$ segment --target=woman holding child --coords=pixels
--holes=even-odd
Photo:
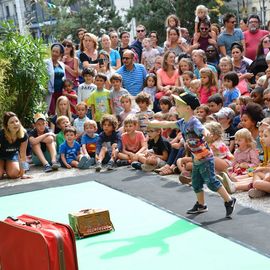
[[[26,160],[26,153],[28,137],[26,131],[21,124],[21,123],[16,114],[12,112],[5,112],[3,120],[3,128],[0,132],[0,180],[5,173],[9,178],[13,179],[23,177],[24,170],[30,168]]]

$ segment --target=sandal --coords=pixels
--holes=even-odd
[[[164,166],[160,168],[156,168],[154,171],[154,172],[159,173],[164,171],[162,170],[165,170],[170,166],[167,164],[165,165]]]
[[[164,167],[164,171],[163,169],[159,174],[160,175],[164,175],[162,176],[167,175],[173,174],[173,170],[169,167],[165,168]]]

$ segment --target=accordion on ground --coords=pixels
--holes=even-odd
[[[87,209],[74,213],[70,213],[69,216],[69,221],[70,225],[74,231],[75,235],[80,238],[83,238],[89,236],[114,230],[114,227],[111,221],[109,212],[108,210],[100,209]]]

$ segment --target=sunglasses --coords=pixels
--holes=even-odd
[[[142,29],[140,30],[136,30],[137,33],[146,31]]]
[[[200,27],[200,30],[205,31],[209,30],[209,28]]]
[[[72,48],[72,45],[68,44],[66,44],[62,46],[69,48]]]
[[[206,52],[210,53],[215,52],[215,50],[207,50]]]
[[[123,60],[128,60],[133,58],[126,57],[122,57]]]
[[[263,43],[270,43],[270,40],[268,39],[264,40],[263,39]]]
[[[235,19],[234,21],[228,21],[229,23],[234,24],[236,23]]]
[[[270,98],[263,98],[264,101],[270,102]]]

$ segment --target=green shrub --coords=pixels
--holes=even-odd
[[[5,99],[0,98],[0,106],[2,107],[2,102],[7,103],[4,105],[5,111],[9,110],[15,112],[19,117],[24,126],[29,126],[32,121],[33,114],[39,111],[42,111],[44,107],[44,98],[46,94],[47,83],[48,77],[44,58],[46,54],[46,47],[41,39],[35,39],[30,35],[20,35],[16,30],[14,26],[11,22],[5,22],[0,25],[0,59],[7,61],[10,65],[3,74],[2,84],[4,84],[5,91],[3,93]]]

